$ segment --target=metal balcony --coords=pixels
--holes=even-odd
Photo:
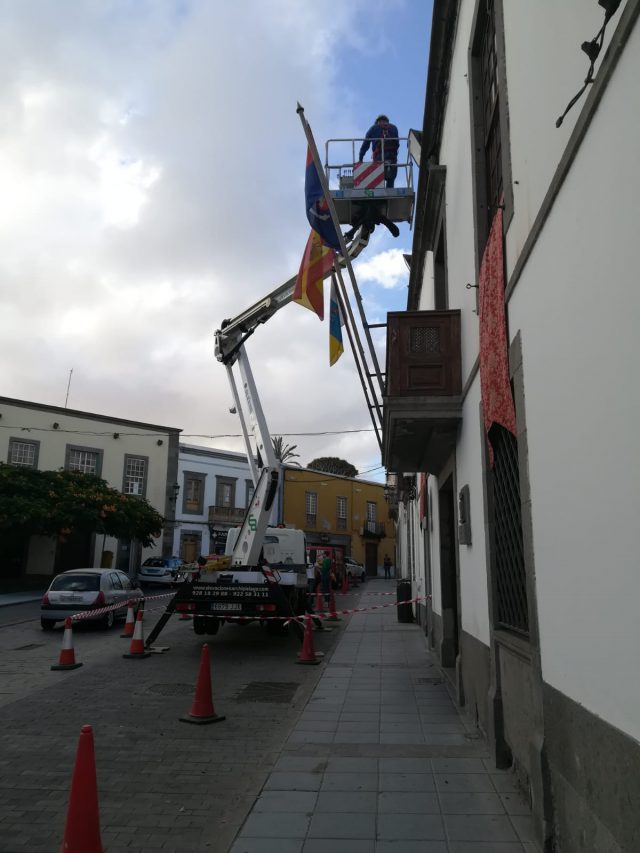
[[[385,538],[386,534],[386,526],[384,522],[372,521],[365,521],[360,531],[360,535],[364,538],[379,539]]]
[[[209,525],[219,523],[233,525],[242,524],[246,513],[246,509],[226,506],[209,506],[208,515],[208,521]]]
[[[460,310],[392,312],[388,314],[387,327],[386,391],[383,401],[383,463],[389,472],[426,472],[438,474],[455,448],[457,433],[462,414],[461,375]]]

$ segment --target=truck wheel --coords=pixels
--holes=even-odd
[[[220,620],[215,617],[209,617],[206,621],[206,633],[209,635],[216,635],[220,627]]]
[[[195,615],[193,619],[193,623],[194,633],[197,635],[204,635],[206,632],[206,617],[202,616]]]

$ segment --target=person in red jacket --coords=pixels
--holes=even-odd
[[[399,148],[398,131],[397,127],[390,123],[386,115],[382,114],[377,117],[373,126],[367,131],[366,136],[360,148],[358,161],[362,162],[364,155],[371,144],[373,160],[377,162],[384,162],[386,188],[393,188],[397,172],[397,156]]]

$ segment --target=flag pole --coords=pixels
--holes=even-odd
[[[332,271],[332,280],[336,281],[335,293],[338,304],[339,310],[345,319],[345,327],[354,358],[354,360],[364,393],[366,402],[380,449],[382,452],[382,440],[381,436],[382,424],[382,420],[378,404],[374,395],[373,400],[373,405],[370,401],[370,396],[366,386],[363,372],[363,368],[360,363],[358,348],[354,341],[350,324],[346,322],[345,304],[347,305],[350,313],[351,313],[351,308],[346,297],[345,285],[343,280],[337,277],[335,271]],[[380,417],[380,425],[376,420],[374,416],[374,407]],[[351,325],[353,323],[353,318],[351,314]]]
[[[296,111],[299,115],[318,175],[340,245],[341,253],[348,271],[363,327],[367,340],[371,357],[382,395],[384,395],[385,390],[380,368],[362,303],[361,297],[351,262],[340,226],[325,174],[319,156],[310,126],[304,114],[304,109],[298,102]]]

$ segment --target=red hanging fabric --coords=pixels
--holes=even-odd
[[[493,423],[499,423],[516,436],[516,421],[514,404],[510,387],[504,292],[503,227],[503,211],[499,207],[493,220],[481,264],[479,277],[480,325],[480,372],[482,405],[485,428],[488,433]],[[493,467],[493,451],[489,442],[490,463]]]

